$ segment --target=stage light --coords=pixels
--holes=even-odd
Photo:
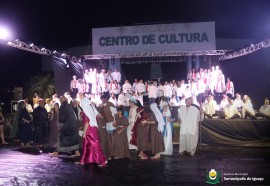
[[[60,57],[63,57],[67,54],[64,53],[60,55],[62,56]]]
[[[12,45],[12,42],[10,41],[6,44],[11,45]]]
[[[42,51],[46,49],[44,48],[41,49]]]
[[[30,47],[34,46],[33,42],[32,44],[31,42]]]
[[[53,51],[54,55],[57,51],[55,51],[57,50]]]
[[[9,34],[8,30],[4,28],[0,28],[0,39],[5,40],[7,40],[9,38]]]

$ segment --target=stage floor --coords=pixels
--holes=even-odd
[[[131,159],[111,160],[106,168],[101,168],[95,165],[82,166],[73,164],[75,160],[64,154],[58,158],[49,158],[48,153],[48,149],[43,149],[43,153],[39,153],[36,149],[31,149],[22,151],[16,143],[8,146],[0,146],[0,185],[42,185],[46,186],[51,185],[181,185],[206,185],[206,176],[209,170],[214,169],[222,173],[221,180],[224,178],[224,174],[232,173],[249,174],[243,177],[263,178],[263,181],[233,181],[223,180],[222,184],[227,185],[232,185],[236,184],[243,185],[249,185],[270,184],[270,148],[262,148],[216,147],[202,146],[201,150],[198,150],[194,158],[187,155],[181,156],[178,155],[178,145],[174,145],[174,154],[171,156],[164,156],[159,160],[139,160],[136,152],[131,150]]]

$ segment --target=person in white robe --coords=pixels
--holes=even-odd
[[[156,99],[158,94],[158,90],[157,86],[155,86],[152,82],[148,87],[148,94],[149,102],[150,104],[155,102]]]
[[[117,70],[119,69],[115,69],[114,72],[111,73],[113,80],[116,80],[119,84],[121,81],[121,73]]]
[[[118,107],[116,106],[118,106],[118,102],[117,99],[113,93],[112,93],[108,101],[114,104],[114,106]]]
[[[225,106],[227,106],[229,104],[228,97],[227,95],[223,95],[223,98],[220,103],[220,110],[223,110]]]
[[[187,98],[186,101],[186,106],[183,106],[178,109],[178,116],[180,120],[181,124],[180,133],[180,139],[179,154],[183,156],[186,151],[190,156],[194,156],[197,147],[199,132],[199,123],[201,115],[199,110],[194,106],[191,106],[192,102],[192,98]]]
[[[224,115],[225,119],[233,119],[240,118],[240,114],[237,109],[235,105],[234,104],[233,100],[229,98],[228,101],[229,105],[228,103],[224,108]]]
[[[107,82],[106,72],[105,74],[105,69],[102,69],[100,74],[98,76],[98,84],[101,89],[102,94],[104,92],[106,92],[107,86],[106,88],[107,83],[106,80]]]
[[[212,66],[209,78],[209,87],[212,95],[214,95],[214,91],[217,84],[217,78],[218,80],[217,76],[218,77],[217,71],[216,71],[214,66]]]
[[[121,85],[120,87],[119,82],[118,84],[116,80],[113,80],[110,84],[110,93],[113,93],[116,97],[117,99],[118,97],[118,96],[121,90]]]
[[[130,93],[131,95],[132,91],[132,87],[128,80],[127,79],[123,85],[122,84],[122,89],[124,94]]]
[[[128,106],[129,105],[126,97],[123,92],[120,92],[119,96],[118,97],[118,101],[117,102],[118,106]]]
[[[90,86],[91,90],[90,89],[91,93],[96,94],[98,89],[97,87],[98,85],[98,80],[97,73],[96,69],[92,70],[93,69],[90,69],[89,74],[89,81],[91,85],[92,83],[92,87],[91,88]]]
[[[175,95],[174,94],[170,100],[169,105],[175,107],[179,106],[179,103],[178,103]]]
[[[234,89],[234,83],[231,81],[229,77],[227,79],[226,88],[226,92],[225,92],[229,98],[233,98],[235,96]]]
[[[172,86],[171,88],[170,83],[169,85],[167,81],[166,80],[163,86],[163,90],[164,96],[165,97],[169,99],[171,98],[172,94]]]
[[[223,74],[221,70],[219,70],[218,73],[217,79],[217,83],[215,89],[217,93],[221,94],[226,91],[225,80],[224,74]]]
[[[253,108],[253,105],[249,97],[250,96],[244,95],[243,98],[243,104],[244,102],[242,109],[242,118],[246,118],[248,117],[252,119],[256,119],[255,114],[255,112]]]
[[[241,111],[244,103],[243,102],[242,98],[241,100],[241,95],[238,93],[236,93],[236,97],[234,101],[234,104],[238,110],[239,111]]]
[[[213,96],[208,96],[207,98],[207,102],[204,104],[202,108],[203,108],[204,114],[206,117],[211,118],[218,115],[216,114],[217,106],[216,102],[213,98]]]
[[[157,86],[158,90],[157,95],[158,100],[161,100],[163,98],[164,94],[163,89],[163,85],[160,83],[158,83]]]
[[[132,87],[132,91],[135,91],[137,93],[138,80],[136,79],[135,79],[133,84]]]
[[[267,97],[264,102],[264,105],[261,106],[258,113],[257,112],[256,117],[262,117],[268,119],[270,119],[270,109],[269,100]]]

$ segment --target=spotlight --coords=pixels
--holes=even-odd
[[[32,44],[31,42],[30,47],[34,46],[33,42]]]
[[[60,57],[63,57],[67,55],[64,53],[60,55],[62,56]]]
[[[44,48],[41,49],[42,51],[46,49]]]
[[[7,40],[9,36],[8,30],[4,28],[0,28],[0,39]]]
[[[57,51],[55,51],[57,50],[53,51],[54,55]]]

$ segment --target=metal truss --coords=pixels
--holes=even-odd
[[[6,46],[7,44],[8,46],[23,50],[35,53],[42,55],[48,55],[46,56],[53,55],[66,59],[68,59],[75,62],[79,62],[81,61],[79,57],[73,56],[66,54],[61,54],[55,51],[53,52],[51,52],[51,50],[45,48],[41,48],[32,44],[28,44],[24,42],[17,40],[13,41],[10,41],[6,42]]]
[[[43,55],[50,55],[53,53],[49,50],[44,48],[41,49],[33,44],[28,44],[24,42],[17,40],[13,41],[9,41],[7,44],[8,46],[31,52]]]
[[[225,53],[225,55],[219,57],[220,62],[221,61],[224,60],[231,59],[246,55],[254,52],[263,48],[267,48],[270,47],[270,39],[267,39],[263,41],[256,44],[252,44],[249,46],[240,50],[234,51],[229,51]]]
[[[89,55],[84,55],[81,57],[85,60],[98,59],[103,59],[122,58],[132,58],[151,57],[160,57],[179,56],[195,56],[214,55],[224,55],[229,50],[206,50],[204,51],[179,51],[161,52],[156,52],[138,53],[129,53],[111,54],[107,54]]]

